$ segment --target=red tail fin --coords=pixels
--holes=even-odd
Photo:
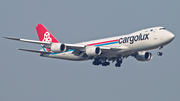
[[[44,24],[37,24],[36,26],[36,30],[40,41],[51,42],[59,43],[59,42],[46,28],[42,25]]]

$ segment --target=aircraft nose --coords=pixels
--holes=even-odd
[[[164,37],[162,38],[163,42],[168,43],[170,43],[175,37],[175,35],[169,31],[167,31],[164,33]]]
[[[172,40],[176,37],[175,36],[173,33],[169,32],[168,35],[169,39]]]

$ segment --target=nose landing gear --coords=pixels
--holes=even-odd
[[[161,49],[164,47],[162,46],[159,47],[159,52],[157,54],[158,56],[162,56],[163,54],[161,51]]]

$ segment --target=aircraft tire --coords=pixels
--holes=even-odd
[[[106,66],[110,65],[110,62],[106,62],[102,63],[102,66]]]
[[[162,56],[164,54],[162,52],[158,52],[157,54],[158,56]]]
[[[120,67],[122,65],[120,63],[116,63],[115,65],[116,67]]]

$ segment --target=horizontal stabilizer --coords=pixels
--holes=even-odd
[[[16,49],[19,50],[31,52],[39,53],[48,54],[53,52],[49,52],[36,50],[23,49],[18,48]]]
[[[25,42],[33,43],[40,44],[52,44],[50,42],[38,41],[34,40],[22,39],[18,38],[6,37],[2,37],[4,38],[14,40]]]

